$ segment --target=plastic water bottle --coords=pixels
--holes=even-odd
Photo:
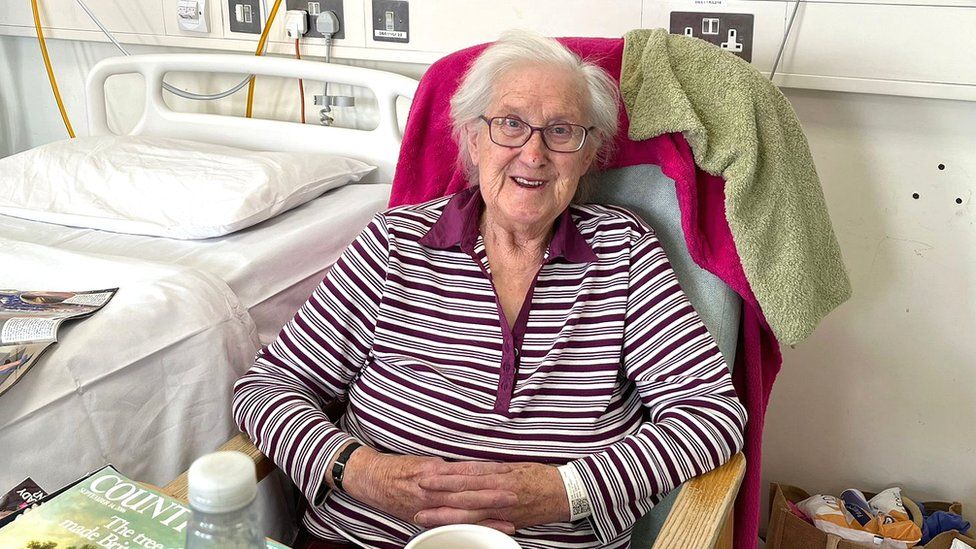
[[[186,549],[265,549],[265,538],[260,526],[254,502],[257,494],[255,465],[252,460],[241,452],[223,451],[202,456],[193,462],[188,473],[189,501],[192,515],[187,529]]]

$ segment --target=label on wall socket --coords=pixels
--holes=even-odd
[[[373,10],[373,40],[378,41],[383,41],[405,43],[409,43],[409,17],[408,2],[404,0],[373,0],[372,4]]]

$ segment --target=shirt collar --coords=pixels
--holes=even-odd
[[[480,218],[484,208],[484,204],[479,187],[474,186],[457,193],[448,201],[440,217],[419,241],[424,246],[436,249],[447,249],[458,246],[464,251],[472,254],[479,234]],[[555,221],[555,231],[549,245],[549,260],[561,257],[572,263],[584,263],[596,261],[597,257],[588,243],[580,233],[567,207]]]

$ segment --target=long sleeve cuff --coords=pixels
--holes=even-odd
[[[321,410],[309,400],[295,395],[288,395],[289,401],[268,394],[262,386],[247,386],[239,381],[238,405],[236,411],[238,424],[244,431],[249,433],[256,446],[289,476],[310,502],[316,503],[316,495],[329,472],[327,468],[339,450],[354,438],[336,427]]]
[[[325,500],[325,496],[328,492],[327,476],[331,474],[328,467],[347,443],[357,439],[341,431],[337,431],[324,442],[321,458],[316,458],[312,464],[312,472],[309,477],[311,483],[306,487],[300,487],[308,501],[315,506],[321,506]]]
[[[589,520],[594,532],[602,544],[608,544],[632,526],[640,516],[649,511],[652,505],[649,499],[637,499],[633,490],[634,479],[629,475],[621,474],[620,458],[612,450],[580,459],[570,463],[577,471],[585,487],[590,505],[591,513]]]
[[[732,434],[728,445],[721,444],[699,451],[683,442],[694,440],[694,425],[665,421],[657,425],[645,424],[637,434],[628,437],[598,453],[570,462],[578,471],[587,492],[592,512],[590,519],[594,532],[602,543],[606,544],[631,528],[636,521],[653,507],[656,501],[655,495],[663,496],[688,479],[708,471],[726,462],[742,445],[741,431]]]

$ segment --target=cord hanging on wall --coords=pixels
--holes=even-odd
[[[281,3],[281,0],[276,0],[267,18],[264,29],[259,40],[257,48],[255,52],[255,56],[260,56],[264,53],[269,32]],[[255,87],[256,77],[252,74],[249,79],[247,100],[245,116],[248,118],[252,118],[254,87]]]
[[[31,4],[37,37],[48,76],[50,84],[64,124],[70,137],[74,138],[75,134],[64,106],[51,64],[46,45],[41,24],[37,0],[31,0]]]
[[[770,80],[773,80],[782,57],[787,42],[794,25],[795,19],[797,15],[800,5],[803,0],[796,0],[795,5],[778,52],[770,75]]]
[[[164,82],[162,86],[164,90],[183,98],[191,100],[217,100],[232,95],[241,89],[251,81],[252,75],[248,75],[236,85],[227,90],[213,94],[200,94],[182,90]],[[101,31],[116,47],[123,55],[127,56],[131,55],[118,41],[110,31],[104,26],[100,20],[87,5],[83,0],[76,0],[89,17]],[[264,0],[262,0],[262,6],[264,6]]]

